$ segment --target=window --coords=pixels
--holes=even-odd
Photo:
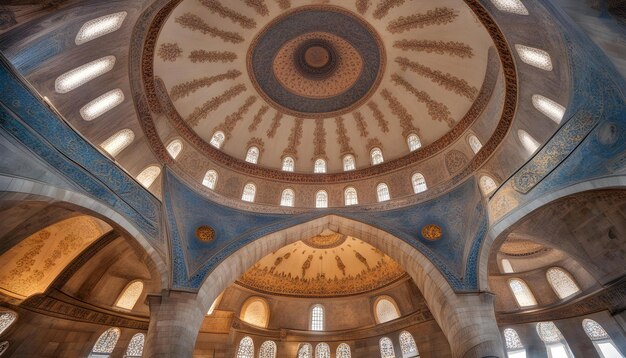
[[[501,263],[502,265],[502,269],[504,273],[514,273],[514,271],[510,262],[508,259],[502,259]]]
[[[124,129],[119,131],[110,137],[101,144],[101,146],[107,153],[113,157],[115,157],[129,145],[131,144],[135,137],[134,132],[129,129]]]
[[[546,275],[548,281],[559,298],[564,299],[569,297],[581,291],[580,289],[569,273],[562,269],[557,267],[553,267],[547,270]]]
[[[294,206],[295,198],[295,192],[291,189],[286,189],[282,192],[281,199],[281,206],[293,207]]]
[[[307,343],[302,345],[301,345],[298,351],[298,358],[312,358],[312,349],[313,351],[311,344]]]
[[[508,328],[503,331],[507,356],[510,358],[526,358],[526,352],[517,332],[514,329]]]
[[[145,342],[145,335],[141,333],[136,333],[131,339],[127,348],[125,358],[140,358],[143,354],[143,350]]]
[[[269,321],[269,307],[266,301],[260,298],[250,298],[243,304],[240,315],[241,320],[255,326],[262,327],[266,327]]]
[[[341,343],[337,348],[336,353],[336,358],[351,358],[351,350],[349,345],[345,343]]]
[[[253,146],[249,148],[246,155],[245,161],[253,164],[257,164],[258,163],[259,155],[260,153],[258,148],[254,146]]]
[[[497,185],[496,182],[490,177],[485,175],[481,177],[479,181],[479,185],[484,195],[488,195],[490,194],[497,189]]]
[[[525,282],[520,279],[509,279],[509,285],[511,290],[514,295],[519,306],[523,308],[524,307],[533,306],[538,305],[532,293],[528,287]]]
[[[203,179],[202,184],[210,189],[214,190],[215,189],[218,178],[218,173],[214,170],[208,170],[205,175]]]
[[[356,188],[350,187],[346,189],[345,189],[344,193],[345,205],[348,206],[352,205],[356,205],[358,204],[358,200]]]
[[[390,338],[384,337],[380,339],[379,344],[381,358],[395,358],[395,354],[394,350],[393,343]]]
[[[331,357],[329,345],[325,343],[318,343],[315,349],[315,358],[329,358]]]
[[[530,134],[523,130],[519,130],[518,132],[518,136],[523,146],[529,154],[532,154],[536,152],[540,145],[541,144],[530,135]]]
[[[328,195],[326,192],[326,191],[321,190],[316,193],[316,208],[327,208],[328,206]]]
[[[479,152],[482,148],[482,144],[478,138],[474,135],[470,135],[468,138],[468,142],[472,150],[475,154]]]
[[[236,358],[254,358],[254,345],[253,341],[250,337],[246,336],[241,340],[238,348]]]
[[[0,311],[0,335],[1,335],[15,322],[17,318],[17,314],[13,312],[9,311]]]
[[[343,157],[343,167],[344,171],[348,171],[355,170],[356,168],[355,159],[353,155],[348,154]]]
[[[102,75],[103,74],[109,72],[114,66],[116,60],[115,56],[106,56],[78,67],[63,74],[55,80],[55,91],[62,94],[67,93]]]
[[[9,346],[10,345],[8,341],[2,341],[4,342],[0,342],[0,356],[1,356],[8,350]]]
[[[574,357],[561,333],[553,322],[541,322],[535,325],[539,336],[545,344],[548,355],[548,358],[572,358]]]
[[[416,344],[412,335],[408,331],[404,331],[400,333],[399,339],[402,353],[404,358],[415,357],[419,357],[419,353]]]
[[[91,101],[82,107],[79,112],[80,112],[82,118],[87,121],[90,121],[97,118],[103,114],[114,108],[120,104],[124,101],[124,95],[121,89],[117,89],[107,92],[102,95]]]
[[[415,173],[412,177],[412,183],[413,189],[416,194],[419,193],[423,192],[427,190],[427,185],[424,176],[420,173]]]
[[[88,21],[81,27],[75,39],[76,45],[80,45],[115,31],[120,28],[127,14],[125,11],[120,12],[107,15]]]
[[[211,315],[213,312],[218,306],[221,301],[223,295],[223,291],[213,302],[210,307],[207,313],[207,315]]]
[[[552,100],[540,95],[533,95],[532,100],[533,106],[539,111],[558,124],[561,122],[565,112],[565,107],[564,107]]]
[[[183,149],[183,144],[181,140],[177,139],[172,141],[167,145],[166,149],[171,157],[174,159],[176,159]]]
[[[498,10],[515,14],[522,15],[529,15],[528,11],[520,0],[490,0]]]
[[[220,150],[225,140],[225,136],[223,132],[219,131],[218,131],[213,134],[213,135],[210,142],[211,145]]]
[[[377,165],[383,163],[384,161],[383,155],[381,149],[377,148],[373,148],[370,153],[372,166],[373,165]]]
[[[283,171],[292,172],[295,170],[295,160],[291,157],[286,157],[283,159],[282,168]]]
[[[250,202],[254,202],[255,198],[256,191],[256,187],[253,183],[249,183],[247,184],[246,184],[243,190],[242,199],[243,201]]]
[[[314,168],[314,173],[326,173],[326,161],[323,159],[318,159],[315,161]]]
[[[387,201],[390,200],[390,194],[388,186],[384,183],[380,183],[377,187],[377,197],[379,202]]]
[[[156,166],[155,164],[144,169],[136,178],[139,183],[146,188],[149,188],[157,178],[160,174],[161,170],[160,167]]]
[[[115,305],[116,307],[125,309],[132,310],[143,291],[144,284],[140,281],[135,281],[128,284],[118,299]]]
[[[415,134],[411,134],[407,137],[407,141],[409,149],[412,152],[420,148],[421,146],[421,142],[419,137]]]
[[[276,358],[277,348],[277,346],[275,342],[271,341],[265,341],[261,346],[259,352],[259,358]]]
[[[116,345],[121,333],[119,328],[110,328],[101,335],[98,339],[93,347],[91,352],[88,358],[108,358],[113,351]]]
[[[377,323],[383,323],[394,320],[400,317],[400,313],[395,303],[391,297],[385,296],[386,297],[379,298],[375,304],[376,318]]]
[[[599,355],[603,358],[624,358],[624,356],[619,352],[612,339],[600,324],[593,320],[589,319],[584,319],[582,323],[584,329],[587,335],[592,341]]]
[[[516,44],[515,47],[521,60],[525,63],[538,68],[548,71],[552,71],[553,68],[550,55],[547,52],[540,49],[530,47],[518,44]]]
[[[317,305],[312,308],[311,313],[311,324],[310,326],[312,331],[323,331],[324,329],[324,309],[321,305]]]

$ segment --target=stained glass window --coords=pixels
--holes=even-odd
[[[553,267],[548,269],[546,273],[547,279],[550,284],[557,295],[562,299],[569,297],[581,291],[578,286],[569,273],[562,269],[557,267]]]
[[[210,144],[216,148],[220,149],[222,146],[225,140],[225,136],[223,132],[219,131],[218,131],[214,133],[211,139]]]
[[[253,183],[249,183],[245,185],[242,195],[242,200],[248,202],[254,202],[255,198],[256,191],[256,187]]]
[[[468,138],[468,142],[472,150],[475,154],[479,152],[481,150],[482,146],[482,144],[478,138],[474,135],[470,135]]]
[[[390,300],[393,300],[389,297],[390,298],[382,298],[377,301],[376,306],[376,314],[378,323],[383,323],[399,318],[400,314],[394,303]]]
[[[311,344],[307,343],[302,345],[301,345],[299,350],[298,351],[298,358],[312,358],[312,349],[313,351]]]
[[[75,39],[76,45],[80,45],[115,31],[120,28],[128,12],[122,11],[93,19],[83,24],[78,33]]]
[[[90,357],[108,357],[113,351],[116,345],[121,333],[119,328],[110,328],[101,335],[98,339],[93,347]]]
[[[174,159],[176,159],[183,149],[183,144],[181,140],[177,139],[172,141],[168,144],[166,148],[170,156]]]
[[[532,102],[535,108],[559,125],[565,113],[565,107],[559,104],[552,100],[540,95],[532,95]]]
[[[380,183],[377,187],[377,197],[379,202],[387,201],[390,200],[390,194],[388,186],[384,183]]]
[[[202,184],[210,189],[214,190],[218,179],[218,173],[214,170],[210,170],[208,171],[207,171],[203,179]]]
[[[136,333],[131,339],[127,348],[125,358],[138,358],[143,356],[143,350],[145,342],[145,335],[141,333]]]
[[[345,189],[344,195],[345,201],[345,205],[348,206],[353,205],[357,205],[358,203],[358,198],[356,189],[352,187],[348,187],[350,188]]]
[[[326,173],[326,161],[323,159],[318,159],[315,161],[314,168],[314,173]]]
[[[160,167],[156,166],[155,164],[144,169],[136,178],[139,183],[146,188],[149,188],[157,178],[160,174],[161,170]]]
[[[324,329],[324,309],[321,305],[317,305],[312,308],[311,313],[311,330],[316,331],[323,331]]]
[[[400,334],[399,338],[401,350],[404,358],[414,357],[418,357],[419,353],[416,344],[412,335],[408,331],[404,331]]]
[[[258,163],[259,155],[260,153],[258,148],[254,146],[253,146],[249,148],[246,155],[245,161],[253,164],[257,164]]]
[[[347,154],[349,155],[344,156],[343,159],[343,167],[344,171],[348,171],[355,170],[356,168],[355,159],[353,155]]]
[[[293,207],[295,202],[295,192],[291,189],[286,189],[282,191],[281,200],[281,206]]]
[[[83,65],[67,72],[58,77],[55,81],[55,91],[62,94],[67,93],[102,75],[108,72],[113,68],[116,60],[115,56],[106,56]]]
[[[246,336],[240,342],[237,352],[236,358],[254,358],[254,345],[253,341],[250,337]]]
[[[101,144],[102,148],[113,157],[115,157],[123,150],[129,145],[131,144],[135,137],[134,132],[129,129],[122,129],[110,137]]]
[[[143,290],[144,284],[140,281],[134,281],[127,286],[118,299],[115,305],[117,307],[132,310],[140,296]]]
[[[537,140],[530,135],[530,134],[523,130],[519,130],[518,132],[518,136],[520,140],[520,141],[528,153],[531,154],[535,153],[538,148],[539,148],[540,144]]]
[[[327,208],[328,206],[328,195],[325,191],[321,190],[316,193],[316,208]]]
[[[275,358],[276,356],[277,350],[277,346],[275,342],[271,341],[265,341],[261,346],[259,351],[259,355],[258,358]]]
[[[528,287],[525,282],[520,279],[509,279],[509,285],[520,307],[525,307],[538,305],[532,293]]]
[[[337,348],[336,353],[336,358],[351,358],[351,350],[349,345],[345,343],[341,343]]]
[[[424,176],[420,173],[415,173],[412,177],[412,183],[413,189],[416,194],[419,193],[423,192],[427,190],[427,185]]]
[[[410,134],[407,138],[407,142],[409,149],[411,152],[416,150],[420,148],[421,146],[421,142],[419,137],[415,134]]]
[[[379,344],[381,358],[395,358],[395,354],[394,350],[393,343],[390,338],[384,337],[380,339]]]
[[[522,15],[529,15],[528,11],[521,1],[522,0],[490,0],[498,10],[515,14]]]
[[[330,358],[331,356],[330,349],[327,343],[318,343],[315,349],[315,358]]]
[[[13,312],[7,311],[1,311],[0,314],[0,335],[4,333],[5,330],[15,322],[17,318],[17,314]]]
[[[508,351],[510,348],[511,350],[520,349],[524,348],[524,347],[520,339],[518,334],[515,330],[511,328],[508,328],[504,330],[505,345]]]
[[[105,93],[91,101],[82,107],[79,112],[84,120],[89,121],[97,118],[120,104],[124,101],[124,95],[121,89],[116,89]]]
[[[383,153],[382,155],[382,150],[378,148],[373,148],[370,153],[372,166],[373,165],[376,165],[384,162]]]
[[[623,358],[624,356],[619,351],[611,338],[604,328],[597,322],[593,320],[589,319],[583,319],[582,325],[588,337],[591,339],[599,354],[603,358]]]
[[[283,159],[282,168],[283,171],[292,172],[295,170],[295,160],[291,157],[286,157]]]
[[[515,47],[519,55],[521,60],[525,63],[538,68],[548,71],[552,71],[553,68],[550,55],[546,51],[539,49],[518,44],[516,44]]]
[[[485,175],[481,177],[479,181],[479,185],[484,195],[487,195],[491,193],[497,189],[497,186],[496,182],[490,177]]]
[[[507,259],[502,259],[501,263],[502,265],[502,269],[504,273],[512,273],[514,272],[511,262]]]

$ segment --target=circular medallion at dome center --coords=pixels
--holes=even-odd
[[[263,97],[281,111],[296,116],[313,118],[333,116],[348,112],[368,99],[375,90],[380,81],[384,71],[385,63],[384,47],[379,37],[371,27],[349,11],[328,5],[312,5],[298,8],[279,17],[266,26],[252,43],[248,53],[248,69],[252,82]]]

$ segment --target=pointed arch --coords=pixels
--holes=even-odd
[[[385,295],[377,298],[374,304],[375,318],[377,324],[388,322],[396,319],[400,317],[400,311],[397,304],[393,298],[389,296]]]
[[[136,333],[131,339],[128,346],[126,351],[125,358],[141,358],[143,355],[143,351],[145,343],[145,334],[141,333]]]
[[[257,164],[259,159],[260,153],[260,152],[259,148],[255,146],[251,146],[247,151],[246,158],[245,156],[245,161],[252,164]]]
[[[216,131],[213,135],[210,141],[210,144],[216,148],[221,149],[224,143],[225,139],[225,134],[221,131]]]
[[[326,173],[327,169],[327,165],[325,160],[320,158],[321,159],[317,159],[314,164],[314,173],[319,173],[317,174]]]
[[[591,319],[583,319],[582,325],[585,332],[594,345],[601,358],[623,358],[624,356],[618,349],[612,339],[603,327],[597,322]]]
[[[156,179],[157,179],[161,172],[161,168],[156,165],[152,165],[147,167],[143,170],[137,175],[136,179],[140,184],[146,188],[150,188]]]
[[[288,189],[284,189],[281,195],[281,206],[292,207],[294,206],[295,202],[295,192],[293,189],[287,188]]]
[[[379,343],[379,347],[381,358],[395,358],[395,353],[393,343],[388,337],[384,337],[380,339]]]
[[[118,298],[114,307],[132,310],[140,297],[143,291],[144,286],[143,282],[139,280],[136,280],[129,283],[122,292]]]
[[[481,190],[484,195],[488,195],[494,192],[498,187],[494,179],[487,175],[484,175],[480,177],[479,184]]]
[[[173,159],[177,159],[178,155],[179,156],[183,149],[183,144],[182,140],[178,139],[174,139],[176,140],[172,140],[167,146],[166,149],[169,154]]]
[[[427,186],[425,178],[421,173],[416,173],[412,176],[411,180],[414,192],[416,194],[426,191],[428,189]]]
[[[527,132],[523,130],[518,130],[518,137],[522,145],[525,149],[527,153],[531,155],[535,153],[540,146],[540,143],[533,137]]]
[[[298,358],[312,358],[312,353],[313,349],[311,344],[307,343],[301,345],[298,351]]]
[[[317,344],[315,350],[315,358],[331,358],[330,348],[328,344],[323,342]]]
[[[372,165],[376,165],[380,164],[384,162],[384,159],[382,151],[380,148],[374,147],[370,152],[371,163]]]
[[[336,358],[351,358],[351,349],[349,345],[345,343],[340,343],[342,344],[339,344],[336,350]]]
[[[97,358],[108,357],[114,350],[121,333],[119,328],[114,327],[109,329],[102,333],[94,345],[92,349],[89,357]]]
[[[518,304],[521,308],[533,306],[537,306],[537,301],[526,283],[522,280],[518,278],[513,278],[509,280],[509,286]]]
[[[411,133],[407,138],[407,143],[410,151],[412,152],[422,147],[421,141],[418,135],[414,133]]]
[[[526,352],[518,334],[514,329],[510,328],[506,328],[503,332],[505,347],[507,352],[507,356],[511,358],[521,358],[526,356]]]
[[[288,157],[283,158],[282,165],[282,171],[293,172],[295,171],[295,161],[292,157],[286,156]]]
[[[553,322],[540,322],[536,324],[536,329],[539,336],[544,343],[549,358],[574,358],[566,340],[562,335],[560,331]]]
[[[204,186],[212,190],[215,190],[218,178],[218,175],[217,171],[213,170],[208,170],[205,174],[202,183]]]
[[[273,341],[268,340],[263,343],[260,348],[258,358],[276,358],[277,350],[277,346],[275,342]]]
[[[243,338],[242,338],[239,344],[237,351],[236,358],[254,358],[254,344],[252,338],[248,336],[247,336]]]
[[[550,267],[546,272],[546,277],[549,283],[554,291],[560,299],[565,299],[570,297],[580,292],[580,288],[573,278],[570,273],[559,267]]]
[[[399,336],[399,340],[403,358],[408,358],[419,357],[419,352],[413,336],[412,334],[407,331],[402,331]]]
[[[254,326],[266,328],[269,322],[270,314],[269,306],[266,300],[262,298],[258,297],[252,297],[247,299],[242,306],[240,313],[240,318],[241,320]]]
[[[350,154],[348,154],[344,156],[342,160],[343,164],[343,169],[344,171],[348,171],[355,170],[356,168],[356,163],[354,155]]]

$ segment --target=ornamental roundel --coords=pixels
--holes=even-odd
[[[204,242],[210,242],[214,240],[215,238],[215,233],[214,229],[208,226],[201,226],[196,229],[196,236],[199,241]]]
[[[421,232],[423,237],[428,240],[433,241],[435,241],[441,239],[442,235],[442,230],[439,226],[432,224],[423,227]]]

